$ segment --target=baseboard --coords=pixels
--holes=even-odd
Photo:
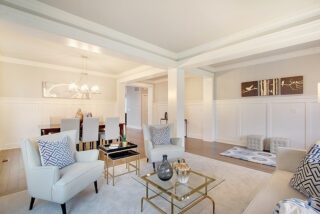
[[[194,139],[198,139],[202,140],[202,134],[196,133],[187,133],[187,137],[194,138]]]
[[[19,143],[12,143],[8,144],[0,144],[0,150],[4,150],[15,149],[20,148],[20,147]]]

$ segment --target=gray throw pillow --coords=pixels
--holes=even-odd
[[[151,137],[151,141],[153,144],[154,145],[166,145],[170,144],[170,130],[169,126],[159,127],[155,127],[151,126],[150,129]]]

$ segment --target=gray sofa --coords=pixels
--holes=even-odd
[[[307,151],[288,148],[283,148],[279,147],[277,158],[277,163],[276,170],[273,174],[271,178],[265,185],[261,191],[256,195],[247,207],[243,213],[246,214],[272,214],[278,202],[284,199],[293,198],[297,198],[301,199],[306,200],[306,197],[294,189],[289,185],[290,180],[299,165],[301,160],[305,157]]]

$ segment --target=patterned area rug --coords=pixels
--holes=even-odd
[[[222,153],[219,154],[221,155],[231,157],[248,161],[262,164],[272,166],[276,166],[276,155],[268,152],[264,152],[251,150],[244,148],[238,147],[234,147]]]

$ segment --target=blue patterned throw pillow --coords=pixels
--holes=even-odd
[[[300,165],[297,170],[290,182],[290,184],[293,188],[297,190],[303,194],[308,197],[320,197],[320,146],[319,144],[315,144],[310,150],[307,154],[303,161],[301,161]]]
[[[151,136],[151,141],[153,144],[154,145],[166,145],[170,144],[170,130],[169,126],[159,127],[155,127],[151,126],[150,128]]]
[[[318,214],[318,212],[313,208],[309,205],[308,205],[307,201],[304,201],[300,199],[292,198],[290,199],[286,199],[279,202],[278,202],[274,211],[274,214],[285,214],[294,213],[299,214],[297,213],[304,214]]]
[[[41,161],[42,166],[58,166],[59,168],[60,169],[69,165],[75,162],[75,161],[71,147],[67,136],[66,136],[62,138],[63,139],[53,141],[45,140],[39,140],[38,142]]]

